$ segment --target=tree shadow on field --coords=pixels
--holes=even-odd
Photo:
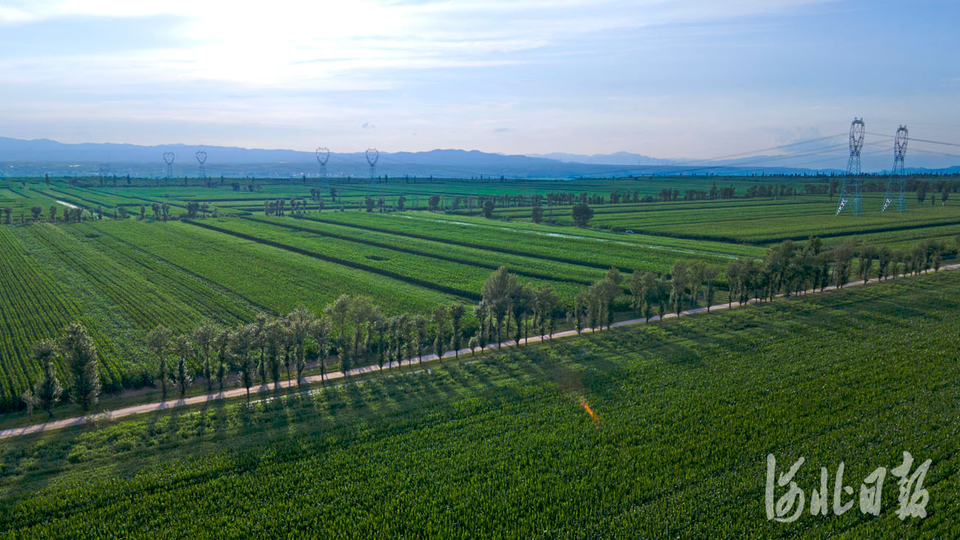
[[[395,377],[404,377],[404,375],[393,375],[383,378],[379,378],[370,382],[370,402],[378,415],[385,416],[391,416],[397,413],[403,407],[398,400],[398,396],[403,394],[403,388],[405,385]]]
[[[367,393],[366,402],[376,404],[375,406],[379,406],[387,400],[387,394],[385,389],[383,380],[386,375],[380,374],[382,375],[364,381],[363,386]]]
[[[212,427],[211,422],[211,415],[210,413],[214,406],[210,400],[206,400],[202,404],[195,412],[197,416],[197,421],[195,431],[195,438],[199,439],[203,439],[204,437]]]
[[[422,385],[420,390],[421,394],[420,400],[423,402],[427,402],[433,398],[441,394],[441,390],[437,386],[435,377],[429,376],[431,377],[424,377],[422,381]]]
[[[211,427],[215,437],[219,438],[227,435],[229,426],[228,419],[227,405],[222,398],[214,401],[210,409],[212,412],[211,418],[213,423]]]
[[[323,386],[322,395],[323,407],[322,412],[331,419],[335,419],[338,414],[342,413],[346,406],[345,394],[342,386],[331,386]]]
[[[657,352],[664,363],[676,366],[697,367],[703,367],[703,358],[702,347],[696,346],[686,343],[667,343],[660,347]]]
[[[487,373],[486,364],[478,364],[471,366],[471,376],[476,379],[478,385],[481,385],[488,390],[493,390],[496,386],[491,380]]]
[[[368,408],[368,405],[364,396],[363,387],[366,383],[358,381],[348,383],[341,387],[344,393],[345,401],[348,403],[352,410],[358,412]]]
[[[464,389],[473,390],[478,383],[472,372],[468,372],[461,366],[447,368],[447,372],[449,376],[454,382],[458,386]]]
[[[20,495],[41,490],[49,486],[53,478],[57,477],[62,471],[61,467],[56,465],[66,459],[74,447],[80,443],[81,426],[62,430],[26,436],[4,448],[2,456],[2,476],[0,476],[0,491],[3,495],[0,501],[16,502]],[[23,461],[37,458],[37,463],[31,466]]]
[[[394,380],[388,388],[388,393],[399,411],[404,409],[426,401],[430,394],[425,390],[433,377],[432,373],[425,371],[413,371],[405,374],[402,379]]]
[[[456,391],[451,386],[446,379],[447,375],[442,371],[437,373],[432,382],[436,391],[436,395],[442,394],[449,398],[456,395]]]

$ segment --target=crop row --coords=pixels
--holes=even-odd
[[[621,230],[628,229],[640,232],[670,236],[762,243],[781,241],[787,239],[802,239],[811,235],[825,237],[833,235],[848,235],[944,224],[958,221],[955,206],[914,208],[905,213],[889,212],[881,213],[878,208],[869,208],[865,216],[855,217],[849,212],[835,216],[835,204],[825,202],[819,205],[792,205],[709,211],[666,211],[651,213],[617,214],[608,216],[602,215],[591,220],[589,224]]]
[[[81,314],[75,305],[67,296],[56,280],[36,266],[25,246],[15,235],[11,227],[0,227],[0,276],[4,276],[0,284],[0,320],[2,327],[0,334],[0,368],[2,375],[0,382],[0,407],[7,408],[28,388],[39,372],[39,368],[31,361],[31,349],[35,342],[41,339],[54,336],[69,322]]]
[[[90,224],[97,231],[123,241],[190,273],[204,278],[258,306],[275,313],[288,313],[301,303],[315,310],[321,309],[341,294],[366,295],[373,297],[378,304],[391,311],[426,312],[439,303],[447,303],[450,297],[423,288],[316,259],[184,223],[158,223],[105,221]]]
[[[709,190],[714,184],[718,187],[734,186],[740,194],[753,185],[779,183],[797,187],[805,183],[812,183],[812,179],[779,179],[775,182],[741,177],[717,177],[705,178],[685,177],[681,179],[673,178],[664,178],[580,180],[564,181],[527,179],[490,182],[448,180],[407,182],[402,179],[392,179],[388,182],[369,185],[361,184],[346,184],[341,186],[345,194],[387,193],[455,196],[474,196],[529,195],[563,192],[579,194],[585,192],[594,195],[609,196],[611,191],[639,191],[643,195],[656,195],[664,188],[678,189],[682,192],[687,189]]]
[[[416,214],[384,215],[344,212],[315,215],[309,213],[303,220],[340,224],[367,230],[440,242],[456,245],[603,269],[614,265],[625,270],[648,270],[665,273],[680,258],[701,258],[712,264],[723,265],[735,255],[697,250],[695,241],[667,242],[676,244],[683,243],[691,247],[667,245],[654,239],[655,243],[645,244],[627,236],[583,236],[569,229],[562,232],[546,227],[539,229],[516,228],[509,224],[483,223],[434,219]]]
[[[30,211],[32,207],[38,206],[42,209],[44,218],[48,215],[49,206],[57,204],[55,200],[39,192],[32,189],[23,189],[18,186],[0,191],[7,196],[0,200],[0,208],[9,207],[12,209],[11,220],[18,220],[21,214],[24,214],[27,219],[32,219],[32,215]]]
[[[4,330],[0,345],[0,410],[11,408],[36,377],[38,369],[31,357],[31,347],[42,338],[54,338],[67,323],[77,319],[87,327],[100,353],[101,380],[106,391],[140,385],[151,378],[153,358],[142,349],[143,335],[159,323],[184,332],[204,319],[227,324],[253,319],[254,309],[283,314],[302,303],[317,311],[341,294],[368,295],[390,312],[428,312],[436,305],[450,302],[449,297],[422,287],[306,257],[182,223],[150,223],[112,220],[71,225],[36,225],[0,227],[0,321]]]
[[[195,224],[260,242],[361,270],[379,274],[444,293],[456,295],[466,299],[478,300],[483,283],[491,272],[490,268],[438,259],[380,246],[374,246],[310,232],[293,230],[277,225],[234,218],[200,221]],[[564,297],[571,301],[579,288],[560,281],[550,281],[551,285]],[[527,280],[542,284],[543,280]]]
[[[244,218],[251,221],[271,224],[293,230],[305,232],[313,232],[326,237],[337,238],[397,251],[455,262],[461,262],[492,270],[505,266],[514,274],[534,278],[584,284],[590,284],[602,278],[604,272],[595,268],[544,260],[473,248],[464,247],[411,237],[407,237],[327,223],[305,220],[292,220],[288,218],[271,216],[252,216]]]
[[[109,536],[117,531],[143,537],[450,537],[473,536],[654,538],[807,537],[957,537],[960,484],[956,404],[960,396],[960,367],[951,355],[960,326],[958,297],[959,275],[952,273],[845,291],[650,327],[627,328],[498,353],[477,362],[336,387],[302,397],[115,424],[56,440],[15,443],[2,452],[3,470],[18,472],[50,487],[11,497],[0,525],[9,537],[77,538]],[[806,493],[804,512],[794,524],[766,519],[764,485],[767,454],[776,456],[778,475],[803,456],[806,461],[793,480]],[[927,458],[933,463],[924,480],[926,518],[897,519],[899,489],[891,472],[907,450],[916,458],[911,473]],[[840,484],[852,486],[852,509],[843,516],[810,514],[810,493],[820,487],[820,467],[828,468],[831,485],[841,462],[846,468]],[[887,472],[880,516],[863,515],[857,502],[860,483],[878,466]],[[9,472],[2,486],[10,494],[23,480]]]
[[[796,199],[792,198],[773,199],[767,198],[736,199],[697,201],[679,201],[664,202],[601,204],[592,206],[596,218],[624,214],[633,214],[670,211],[688,211],[727,212],[731,210],[764,207],[811,205],[821,205],[828,200],[823,196],[816,198],[804,196]],[[505,208],[496,208],[493,213],[494,217],[507,219],[518,218],[531,218],[531,207],[507,207]],[[570,216],[573,205],[548,206],[543,202],[544,218],[551,215],[556,219],[571,223]]]
[[[78,306],[82,313],[77,317],[93,334],[102,360],[101,369],[105,388],[111,390],[143,384],[149,377],[150,356],[141,353],[143,337],[150,329],[161,323],[174,329],[190,329],[205,317],[216,322],[231,323],[252,318],[252,312],[218,291],[168,265],[162,264],[150,257],[104,238],[87,224],[64,226],[34,225],[17,229],[20,237],[29,247],[35,263],[51,275],[56,275],[63,296]],[[55,337],[51,334],[41,337]]]
[[[83,289],[91,292],[113,312],[123,313],[123,318],[145,332],[161,323],[175,330],[185,330],[193,327],[204,318],[226,324],[252,319],[252,312],[204,282],[129,245],[97,232],[90,224],[65,227],[33,227],[29,230],[47,246],[53,254],[66,264],[67,270],[81,276]]]
[[[701,256],[717,256],[726,258],[732,256],[759,257],[765,250],[757,246],[733,244],[706,240],[698,240],[632,233],[616,232],[586,228],[561,228],[551,225],[535,224],[531,222],[515,221],[506,222],[473,216],[461,216],[422,212],[408,216],[443,224],[464,226],[486,230],[511,232],[555,238],[561,241],[574,240],[582,240],[595,249],[599,246],[611,241],[618,246],[631,246],[651,250],[665,250]]]

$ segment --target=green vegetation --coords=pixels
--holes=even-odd
[[[368,214],[347,212],[305,216],[302,220],[346,225],[361,229],[406,236],[505,253],[527,256],[603,269],[614,266],[666,272],[678,257],[692,257],[708,259],[715,264],[723,264],[738,254],[761,256],[764,250],[749,246],[733,246],[725,244],[634,235],[601,236],[580,234],[580,229],[559,229],[543,225],[518,226],[512,223],[499,223],[474,219],[443,219],[421,214]]]
[[[72,320],[85,326],[100,356],[100,381],[106,393],[158,385],[158,359],[144,346],[146,334],[160,324],[183,336],[205,321],[232,328],[251,323],[258,313],[280,318],[300,305],[317,314],[341,296],[369,297],[387,319],[400,315],[427,320],[428,344],[433,342],[436,308],[460,303],[476,305],[489,274],[503,266],[526,289],[514,302],[522,319],[532,316],[532,292],[548,288],[558,301],[552,316],[565,328],[603,325],[613,320],[740,298],[758,297],[836,281],[836,250],[849,254],[843,272],[853,280],[865,263],[872,277],[933,267],[954,256],[960,224],[953,221],[958,197],[898,213],[869,212],[865,218],[834,217],[826,179],[684,178],[589,180],[566,182],[480,182],[413,179],[376,183],[333,180],[243,180],[9,179],[0,186],[0,208],[11,208],[9,226],[0,210],[0,264],[5,269],[0,316],[9,331],[0,344],[0,410],[23,409],[44,370],[31,354],[35,342],[54,338]],[[765,249],[778,239],[797,238],[793,252],[806,255],[773,271]],[[462,346],[481,339],[482,323],[469,308],[460,322]],[[573,227],[573,207],[588,200],[583,226]],[[65,387],[71,383],[62,360],[52,362]],[[945,179],[928,187],[948,193],[959,185]],[[615,284],[604,278],[611,266],[623,273]],[[815,248],[808,243],[808,232],[823,236]],[[876,189],[869,192],[867,206],[876,202]],[[537,207],[540,223],[530,222]],[[776,288],[765,280],[775,274]]]
[[[494,536],[505,531],[524,537],[790,537],[800,535],[842,537],[956,537],[959,504],[956,404],[960,397],[960,367],[953,357],[960,328],[960,275],[950,272],[771,303],[707,317],[689,317],[661,325],[630,327],[491,354],[477,362],[447,365],[250,405],[214,405],[190,414],[160,414],[126,422],[1,442],[3,506],[0,525],[8,538],[85,538],[120,530],[148,537],[333,536]],[[804,456],[808,462],[795,479],[806,494],[819,485],[819,468],[846,464],[845,481],[854,488],[876,467],[896,468],[904,450],[934,462],[923,484],[930,493],[926,519],[897,520],[896,481],[888,475],[880,517],[864,516],[856,508],[842,516],[803,516],[793,525],[768,522],[763,509],[766,455],[775,454],[780,469]]]

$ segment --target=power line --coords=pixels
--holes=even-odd
[[[767,156],[757,157],[750,160],[735,163],[718,165],[706,165],[701,167],[697,167],[674,169],[667,170],[662,172],[673,174],[731,167],[742,167],[759,163],[797,158],[820,154],[839,150],[843,147],[840,145],[802,153],[779,156]]]
[[[747,152],[744,152],[711,158],[691,161],[686,163],[681,163],[681,165],[699,162],[717,161],[727,159],[746,156],[760,152],[770,151],[782,149],[831,139],[846,135],[844,132],[839,134],[822,137],[775,146]]]
[[[935,141],[923,139],[911,138],[910,141],[913,142],[921,142],[926,143],[943,145],[956,147],[960,147],[960,144],[956,143],[947,142],[939,141]]]
[[[919,152],[926,154],[934,155],[938,156],[949,157],[960,158],[960,154],[953,154],[949,153],[937,152],[926,150],[921,149],[913,148],[912,151]],[[911,139],[912,142],[915,139]]]
[[[657,167],[682,167],[704,163],[707,163],[747,156],[761,152],[779,150],[832,139],[846,135],[844,132],[839,134],[825,136],[774,146],[749,151],[706,158],[690,160],[672,163],[668,165],[651,165],[627,169],[623,169],[619,171],[611,171],[607,174],[615,174],[622,173],[627,174],[634,173],[639,170],[653,170]],[[713,168],[732,167],[737,167],[741,164],[725,164],[723,165],[714,165],[681,170],[672,172],[682,172]],[[791,154],[785,157],[794,156],[810,155],[803,152],[803,154]],[[781,156],[770,156],[770,158],[776,158]],[[655,171],[655,174],[661,171]]]
[[[821,158],[804,162],[791,164],[791,167],[796,168],[804,167],[808,165],[822,163],[833,160],[840,160],[849,156],[845,155],[839,155],[825,158]],[[880,149],[869,152],[863,152],[860,156],[869,156],[882,154],[886,154],[889,152],[885,149]],[[877,145],[881,143],[865,143],[864,146]]]
[[[943,141],[939,141],[910,137],[910,142],[921,142],[925,143],[943,145],[947,146],[960,147],[960,143],[956,143]],[[870,136],[878,136],[887,138],[892,139],[896,137],[886,134],[882,134],[867,132]]]
[[[707,158],[683,161],[665,165],[655,165],[612,171],[608,174],[634,174],[645,169],[651,171],[653,175],[661,175],[680,174],[726,168],[738,168],[773,162],[777,162],[824,154],[845,149],[847,144],[836,144],[823,148],[798,153],[769,156],[758,156],[734,163],[730,163],[706,165],[708,163],[748,156],[759,153],[780,150],[828,140],[847,135],[847,132],[748,151]],[[840,156],[791,164],[785,166],[793,168],[819,163],[835,159],[840,159]],[[958,143],[911,138],[911,142],[917,142],[950,146],[960,147]],[[939,156],[960,158],[959,154],[954,154],[915,149],[918,152]],[[896,138],[892,135],[872,132],[863,132],[869,135],[891,140]],[[877,146],[887,142],[877,142],[861,143],[862,147]],[[876,155],[884,152],[876,151],[862,154],[865,155]],[[698,164],[705,164],[702,166],[687,167]]]
[[[825,148],[797,154],[758,157],[751,160],[730,164],[699,167],[665,171],[663,172],[672,174],[695,171],[731,167],[742,167],[770,162],[787,160],[839,151],[848,147],[844,144],[840,144]],[[862,146],[874,146],[882,144],[881,142],[864,143]],[[837,156],[828,159],[840,159],[848,156]],[[812,161],[814,163],[826,161],[823,159]],[[797,167],[799,164],[792,164],[788,167]]]

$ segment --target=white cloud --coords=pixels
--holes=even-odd
[[[0,30],[56,23],[79,25],[92,18],[160,25],[169,39],[150,45],[86,53],[75,41],[88,38],[81,31],[43,37],[49,41],[61,40],[59,48],[23,46],[14,53],[0,51],[0,126],[36,124],[52,131],[24,127],[22,134],[57,137],[59,133],[76,133],[78,124],[91,139],[153,143],[188,139],[208,125],[221,139],[198,136],[198,142],[311,149],[318,139],[337,149],[376,146],[390,150],[456,146],[512,153],[563,150],[597,152],[632,150],[665,157],[704,157],[770,145],[816,132],[833,133],[828,122],[848,123],[854,99],[790,90],[777,94],[767,91],[763,65],[753,74],[748,61],[738,61],[749,45],[728,52],[717,46],[751,26],[750,31],[830,0],[566,0],[378,2],[369,0],[249,3],[230,1],[0,0]],[[744,71],[732,76],[713,65],[724,60]],[[412,129],[419,133],[415,143],[409,142]],[[743,76],[742,88],[736,88],[736,76]],[[22,136],[9,128],[2,135]],[[804,126],[780,131],[775,126]],[[888,102],[870,105],[882,111]],[[689,75],[697,67],[708,73]]]

